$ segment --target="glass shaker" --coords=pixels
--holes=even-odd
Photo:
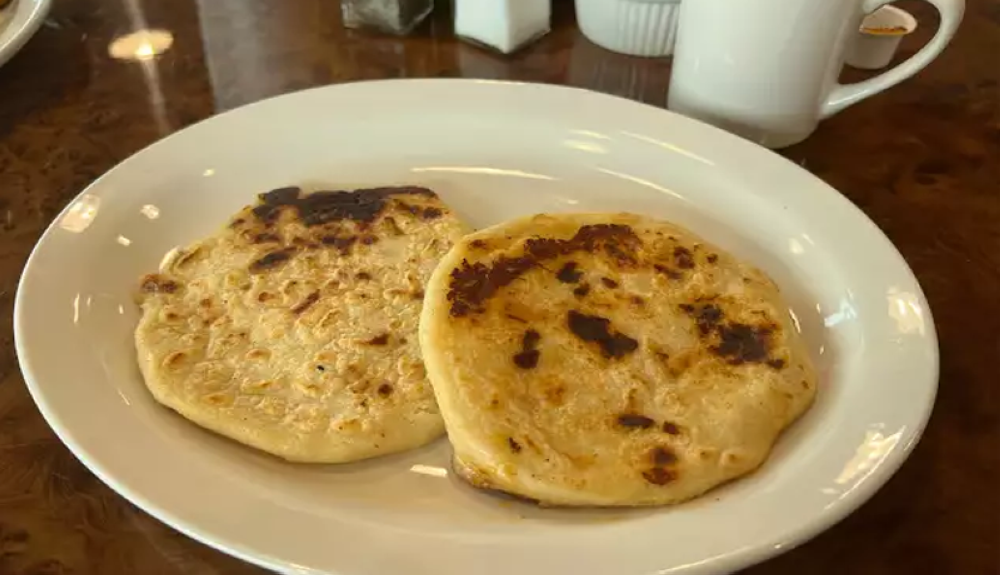
[[[434,5],[434,0],[340,0],[344,27],[358,29],[369,29],[392,34],[403,35],[410,33],[416,27],[432,12]]]

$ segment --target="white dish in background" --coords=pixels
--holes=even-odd
[[[847,515],[881,487],[914,447],[930,413],[936,389],[938,358],[933,321],[919,286],[896,250],[869,220],[837,192],[788,161],[734,136],[660,109],[571,88],[486,81],[411,80],[348,84],[296,93],[245,107],[192,126],[142,151],[101,178],[70,204],[38,243],[22,278],[15,309],[16,345],[26,381],[40,409],[62,440],[95,474],[135,504],[184,533],[236,556],[285,573],[476,575],[724,573],[758,562],[808,539]],[[761,266],[783,286],[822,376],[817,404],[783,438],[760,471],[684,505],[658,509],[606,511],[545,510],[475,492],[450,476],[447,442],[393,457],[340,467],[287,464],[213,435],[159,407],[147,393],[135,365],[131,334],[138,315],[130,296],[139,276],[155,268],[167,250],[210,232],[258,192],[297,182],[341,188],[394,183],[427,184],[477,227],[540,211],[625,210],[670,218]]]
[[[581,30],[587,38],[596,44],[611,51],[631,55],[649,57],[662,57],[672,54],[677,32],[680,9],[680,0],[576,0],[575,5],[577,20]]]
[[[0,65],[4,64],[20,50],[29,39],[33,36],[44,21],[50,8],[51,0],[14,0],[10,6],[0,12]]]

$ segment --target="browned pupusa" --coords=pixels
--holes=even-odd
[[[817,390],[814,371],[777,288],[764,274],[676,225],[631,214],[565,214],[536,216],[508,222],[466,237],[444,258],[429,282],[420,328],[423,355],[454,449],[456,471],[476,486],[507,492],[551,505],[631,506],[673,503],[694,497],[721,483],[751,471],[764,461],[779,433],[809,407]]]
[[[417,327],[426,281],[440,257],[467,231],[435,193],[423,188],[401,187],[311,193],[290,186],[260,195],[259,202],[238,212],[219,233],[177,251],[159,273],[146,276],[140,283],[142,317],[135,333],[139,363],[147,385],[157,400],[206,428],[286,459],[308,462],[346,462],[418,446],[442,435],[443,425],[419,354]]]

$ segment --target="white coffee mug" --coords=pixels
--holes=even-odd
[[[681,2],[680,25],[675,50],[668,102],[669,109],[711,123],[768,147],[779,148],[801,142],[813,132],[820,121],[915,74],[938,56],[954,35],[964,13],[965,0],[928,0],[941,14],[941,25],[932,40],[912,57],[887,72],[858,83],[843,85],[837,83],[849,39],[857,32],[864,16],[889,3],[889,0],[690,0]]]

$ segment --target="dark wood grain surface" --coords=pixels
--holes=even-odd
[[[24,50],[0,70],[0,396],[0,575],[236,575],[262,572],[185,538],[133,507],[90,474],[54,436],[30,400],[16,363],[11,326],[14,292],[24,262],[44,227],[75,194],[107,169],[149,143],[222,110],[292,90],[357,79],[436,76],[514,79],[582,86],[660,105],[665,101],[670,61],[631,58],[608,53],[587,42],[576,29],[570,5],[558,4],[554,33],[523,53],[505,59],[455,41],[445,12],[407,39],[373,37],[342,30],[336,0],[56,0],[49,20]],[[782,152],[846,194],[888,234],[914,269],[931,302],[941,340],[942,366],[938,405],[923,440],[896,476],[862,509],[813,541],[747,572],[755,574],[1000,574],[1000,181],[1000,0],[969,0],[968,16],[951,48],[917,78],[829,119],[808,142]],[[115,59],[108,48],[117,39],[144,28],[170,32],[173,44],[154,60]],[[905,3],[921,20],[921,29],[904,42],[898,58],[912,53],[932,34],[935,17],[925,4]]]

